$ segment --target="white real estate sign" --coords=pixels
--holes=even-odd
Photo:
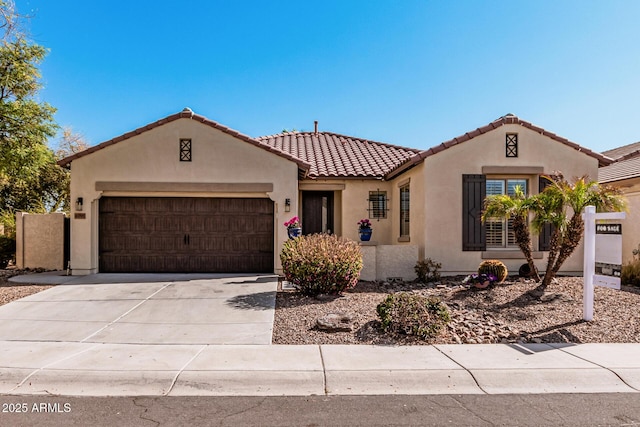
[[[621,282],[620,280],[622,265],[622,224],[600,223],[596,222],[595,249],[595,266],[594,285],[608,287],[615,289],[620,289]]]
[[[621,263],[621,224],[596,224],[596,220],[620,220],[626,217],[625,212],[597,213],[594,206],[587,206],[583,214],[584,224],[584,256],[583,273],[584,279],[583,308],[583,319],[589,321],[593,319],[594,285],[596,284],[604,286],[615,287],[615,279],[617,279],[617,289],[620,285],[619,271],[615,266]],[[607,235],[618,236],[620,237],[606,237]],[[597,248],[598,244],[602,245],[600,249]],[[596,231],[600,228],[600,234]],[[619,276],[616,278],[616,271]],[[596,274],[597,270],[601,274]]]

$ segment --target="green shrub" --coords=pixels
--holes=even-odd
[[[15,238],[8,237],[6,236],[0,235],[0,268],[5,268],[10,260],[14,258],[16,250],[16,242]]]
[[[640,287],[640,259],[634,259],[634,260],[624,265],[623,265],[621,273],[621,284],[625,285],[632,286]]]
[[[280,257],[284,273],[285,279],[292,284],[302,293],[306,295],[331,294],[338,294],[356,285],[363,265],[362,256],[359,246],[356,242],[328,234],[312,234],[285,241]]]
[[[508,275],[508,270],[504,263],[498,260],[486,260],[481,263],[478,268],[478,274],[490,274],[494,275],[497,279],[497,283],[501,283],[506,279]]]
[[[426,283],[439,280],[440,276],[439,270],[442,266],[442,264],[434,261],[430,258],[425,259],[417,262],[414,268],[419,281],[423,283]]]
[[[386,299],[377,306],[377,313],[380,318],[383,331],[417,336],[422,339],[428,339],[436,336],[450,320],[450,316],[448,308],[439,298],[433,297],[427,297],[417,294],[406,292],[401,292],[388,295]]]

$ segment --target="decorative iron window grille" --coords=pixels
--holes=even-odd
[[[369,191],[368,206],[369,218],[378,220],[387,218],[388,204],[389,198],[388,200],[386,191],[375,190],[377,191]]]
[[[516,134],[506,134],[506,157],[518,157],[518,135]]]
[[[180,161],[183,162],[190,162],[192,159],[192,148],[191,139],[180,139]]]

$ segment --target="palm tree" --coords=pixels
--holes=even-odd
[[[534,215],[532,226],[533,230],[539,232],[545,224],[550,223],[553,227],[547,264],[544,277],[538,289],[544,292],[563,264],[572,254],[580,242],[584,231],[584,222],[582,218],[582,213],[585,207],[589,205],[595,206],[597,211],[621,211],[626,210],[626,201],[619,189],[606,185],[601,185],[594,181],[589,181],[586,175],[578,179],[571,185],[559,174],[548,178],[552,183],[544,191],[532,197],[530,208]]]
[[[486,221],[489,218],[504,218],[511,219],[517,244],[527,260],[532,276],[537,282],[541,279],[533,261],[530,229],[536,234],[540,233],[545,225],[550,224],[552,229],[549,252],[544,277],[537,291],[544,292],[563,264],[573,253],[579,244],[584,232],[584,222],[581,215],[586,206],[593,205],[599,211],[626,211],[626,201],[619,189],[606,185],[601,185],[594,181],[589,181],[585,175],[570,185],[559,171],[552,175],[543,177],[552,182],[541,193],[527,197],[519,186],[512,195],[492,195],[485,198],[482,221]],[[527,221],[529,214],[533,214],[531,227]]]
[[[528,222],[528,214],[531,209],[533,200],[525,195],[521,187],[516,185],[513,196],[505,194],[488,196],[484,202],[483,212],[481,218],[483,222],[490,218],[500,218],[511,219],[514,233],[515,239],[520,249],[526,258],[532,277],[539,283],[540,279],[537,268],[534,263],[532,254],[533,250],[531,239],[531,235]]]

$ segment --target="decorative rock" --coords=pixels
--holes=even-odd
[[[330,313],[316,319],[316,326],[317,328],[326,332],[350,332],[353,328],[353,319],[352,315],[342,312],[337,313]]]

